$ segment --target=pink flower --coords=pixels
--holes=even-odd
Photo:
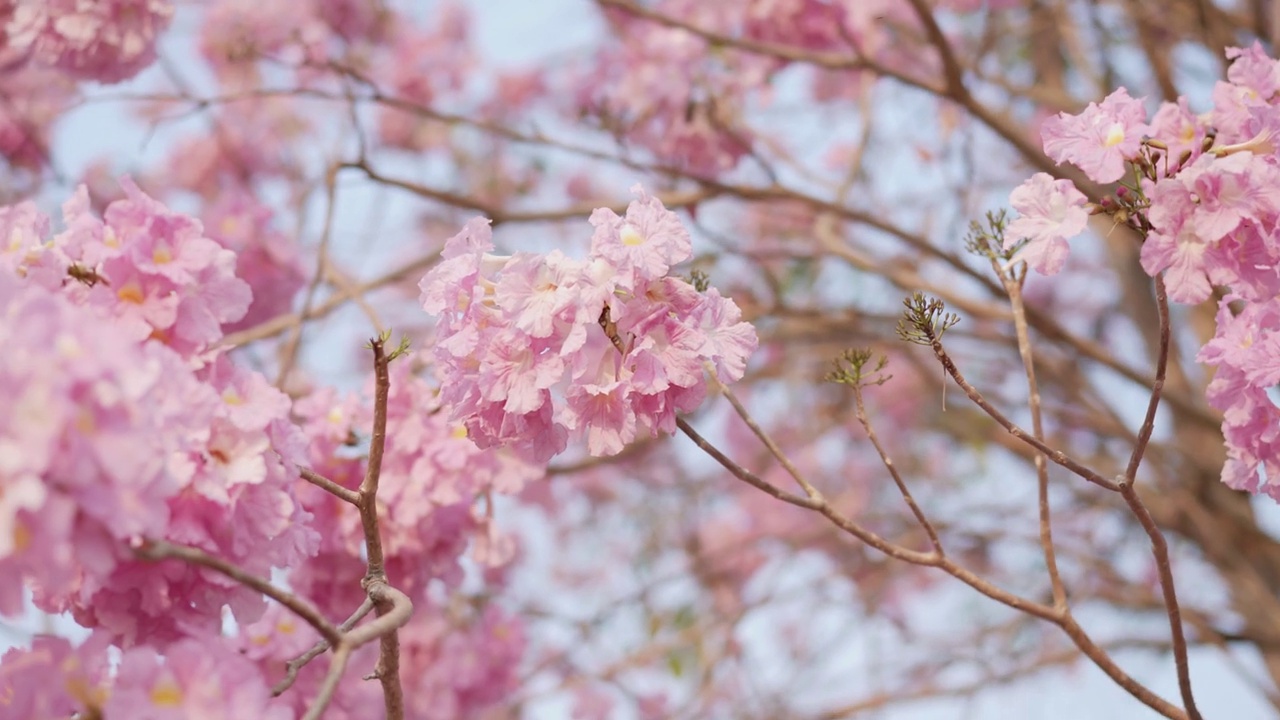
[[[101,710],[108,696],[108,668],[105,655],[105,644],[95,637],[75,649],[67,639],[45,635],[35,636],[30,649],[14,648],[6,651],[0,661],[0,720],[27,720],[69,717],[76,713],[86,713],[91,717]]]
[[[486,717],[486,710],[500,707],[520,682],[519,668],[527,646],[526,631],[520,618],[491,603],[462,617],[429,605],[401,630],[402,666],[407,677],[414,677],[414,692],[405,694],[411,717]]]
[[[1280,380],[1280,300],[1273,297],[1264,302],[1247,303],[1237,315],[1229,305],[1240,298],[1228,295],[1220,302],[1215,337],[1208,342],[1197,356],[1197,360],[1218,367],[1206,393],[1210,404],[1223,413],[1223,429],[1228,458],[1223,470],[1223,482],[1231,487],[1280,499],[1280,411],[1268,396],[1268,390]]]
[[[574,305],[578,294],[576,284],[581,271],[581,263],[568,258],[556,249],[546,256],[524,255],[515,257],[505,268],[501,279],[495,287],[494,301],[512,315],[516,329],[534,338],[545,338],[552,334],[557,318]]]
[[[482,218],[473,218],[459,233],[448,240],[442,252],[442,262],[423,278],[419,285],[422,292],[421,301],[426,311],[432,314],[443,315],[445,319],[455,318],[469,311],[473,303],[480,277],[481,264],[486,254],[494,248],[489,220]]]
[[[1045,275],[1053,275],[1060,271],[1065,261],[1068,250],[1066,239],[1078,235],[1087,227],[1088,214],[1085,209],[1086,197],[1068,180],[1055,180],[1046,173],[1036,173],[1011,193],[1010,200],[1013,208],[1021,215],[1008,225],[1005,231],[1004,249],[1009,250],[1025,239],[1025,243],[1010,260],[1010,264],[1025,260],[1033,269]]]
[[[1200,302],[1209,296],[1212,284],[1228,285],[1243,298],[1262,298],[1273,292],[1280,282],[1275,269],[1280,256],[1280,249],[1261,228],[1273,226],[1280,209],[1280,196],[1275,188],[1280,182],[1280,173],[1272,161],[1241,151],[1221,158],[1205,154],[1174,177],[1158,181],[1145,190],[1151,202],[1147,215],[1153,229],[1144,242],[1141,256],[1143,267],[1151,275],[1164,271],[1171,298],[1178,302]]]
[[[204,215],[204,224],[210,238],[236,255],[235,275],[251,287],[252,303],[244,317],[225,326],[227,332],[248,328],[289,311],[294,297],[303,286],[308,270],[301,247],[297,241],[281,232],[273,225],[272,210],[244,192],[229,192],[216,201]]]
[[[586,441],[588,451],[596,455],[614,455],[640,434],[675,430],[675,413],[692,411],[705,395],[705,368],[710,365],[724,383],[739,379],[758,341],[736,306],[713,289],[701,294],[685,281],[666,276],[673,264],[688,258],[692,251],[688,233],[658,200],[638,191],[641,198],[631,204],[624,219],[604,208],[593,212],[592,256],[585,262],[573,261],[556,252],[543,256],[522,253],[510,258],[492,255],[487,223],[476,220],[446,244],[443,261],[420,282],[424,309],[440,315],[434,354],[442,381],[441,398],[478,447],[510,446],[531,462],[542,463],[565,448],[568,436]]]
[[[157,38],[167,27],[173,16],[173,8],[170,0],[100,0],[88,3],[71,0],[44,0],[40,2],[18,2],[6,28],[8,43],[15,50],[31,53],[40,62],[64,71],[76,78],[111,83],[128,79],[153,62]]]
[[[1273,101],[1280,90],[1280,63],[1268,56],[1260,42],[1256,41],[1248,48],[1227,48],[1225,54],[1230,64],[1227,71],[1227,78],[1232,84],[1250,91],[1261,100],[1267,102]]]
[[[1180,98],[1177,103],[1163,102],[1151,120],[1151,135],[1165,144],[1168,149],[1163,153],[1165,157],[1158,164],[1157,169],[1163,173],[1166,169],[1175,173],[1179,168],[1178,164],[1185,153],[1188,163],[1201,155],[1207,128],[1205,123],[1190,112],[1185,98]]]
[[[198,639],[184,639],[166,648],[163,658],[153,648],[140,647],[129,650],[123,654],[110,696],[103,708],[106,717],[127,717],[139,720],[179,720],[198,717],[209,720],[255,718],[266,720],[292,720],[294,713],[283,701],[274,700],[262,674],[252,662],[230,648],[224,639],[215,636]]]
[[[1069,162],[1080,168],[1092,180],[1102,183],[1115,182],[1125,175],[1125,162],[1137,155],[1143,136],[1151,134],[1151,128],[1146,123],[1146,113],[1140,99],[1130,98],[1126,89],[1121,88],[1104,99],[1101,105],[1092,103],[1079,115],[1060,114],[1045,121],[1042,130],[1045,152],[1058,163]]]
[[[620,285],[629,290],[638,284],[658,279],[667,273],[671,266],[688,259],[692,253],[691,239],[676,215],[663,207],[659,200],[648,195],[638,184],[631,191],[640,197],[629,205],[625,219],[618,217],[611,209],[601,208],[593,212],[589,222],[595,227],[591,247],[592,255],[610,261],[623,277]]]

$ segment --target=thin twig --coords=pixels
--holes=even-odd
[[[935,528],[925,515],[914,499],[892,458],[880,442],[866,413],[863,393],[861,385],[851,384],[855,401],[855,417],[866,432],[871,443],[917,521],[924,530],[934,551],[940,556],[945,555],[942,543]]]
[[[1160,402],[1168,362],[1171,326],[1166,289],[1161,277],[1157,275],[1155,279],[1156,300],[1160,326],[1156,374],[1144,420],[1124,475],[1119,484],[1122,495],[1150,539],[1171,630],[1174,659],[1180,693],[1191,720],[1200,720],[1201,716],[1195,704],[1191,686],[1187,649],[1170,561],[1167,541],[1134,488],[1137,471],[1153,431],[1154,421]]]
[[[317,264],[315,272],[305,291],[301,316],[306,317],[310,311],[320,284],[325,280],[327,266],[329,262],[328,250],[332,235],[333,218],[336,207],[336,193],[337,175],[344,165],[336,164],[330,167],[326,174],[326,205],[321,237],[317,253]],[[282,348],[281,365],[275,385],[282,388],[296,362],[298,352],[300,347],[304,324],[298,323]]]
[[[704,438],[682,418],[676,418],[678,428],[702,450],[719,463],[734,476],[773,497],[789,504],[816,511],[821,505],[820,501],[786,492],[769,483],[739,465]]]
[[[1092,641],[1075,619],[1068,613],[1059,624],[1069,637],[1094,664],[1106,674],[1119,686],[1141,702],[1171,720],[1189,720],[1187,714],[1175,705],[1165,700],[1122,670],[1105,650]]]
[[[1016,338],[1021,361],[1025,371],[1028,389],[1028,404],[1032,419],[1032,431],[1035,438],[1043,443],[1045,439],[1043,424],[1040,392],[1036,374],[1020,280],[1001,269],[998,261],[992,257],[991,265],[1005,286],[1013,313]],[[1067,608],[1066,589],[1059,570],[1052,533],[1051,511],[1049,495],[1047,461],[1043,453],[1036,453],[1033,458],[1037,479],[1039,528],[1040,542],[1049,578],[1055,608]]]
[[[374,357],[375,385],[374,416],[368,461],[365,475],[358,489],[360,514],[368,553],[368,577],[385,578],[385,563],[379,529],[376,499],[386,439],[387,407],[390,386],[389,373],[389,360],[385,350],[385,343],[382,337],[371,339],[370,344]]]
[[[964,82],[964,71],[943,31],[938,24],[931,7],[923,0],[908,0],[922,24],[929,41],[938,52],[945,80],[947,95],[962,103],[969,94]]]
[[[996,586],[938,553],[915,551],[892,542],[865,528],[842,514],[824,499],[818,501],[786,493],[765,482],[736,464],[701,436],[683,419],[677,418],[677,426],[701,448],[738,478],[785,502],[819,512],[837,527],[869,546],[893,558],[916,565],[939,568],[988,597],[1012,608],[1055,623],[1060,622],[1061,614],[1053,608],[1024,598]]]
[[[411,617],[413,608],[412,604],[406,595],[377,578],[365,583],[367,594],[378,610],[379,617],[350,635],[351,642],[360,642],[367,638],[377,637],[380,642],[380,653],[374,672],[363,679],[379,679],[383,688],[385,716],[389,720],[401,720],[404,716],[404,698],[399,676],[399,663],[400,649],[397,630],[407,623]]]
[[[1127,482],[1131,484],[1136,480],[1137,472],[1153,432],[1155,418],[1162,396],[1167,370],[1169,354],[1171,327],[1166,289],[1162,277],[1158,274],[1154,280],[1157,308],[1160,321],[1158,350],[1155,376],[1144,420],[1141,426],[1124,475]]]
[[[399,675],[399,646],[397,630],[407,622],[412,612],[412,605],[404,594],[388,585],[377,508],[377,494],[386,441],[387,411],[390,389],[389,366],[391,359],[385,348],[386,334],[371,340],[369,345],[374,357],[375,381],[374,417],[368,462],[365,475],[359,488],[359,507],[367,551],[367,570],[362,585],[376,609],[379,618],[353,634],[352,643],[365,636],[360,634],[362,629],[371,637],[379,637],[381,646],[379,657],[373,676],[378,678],[383,687],[386,720],[402,720],[404,713],[403,692]]]
[[[333,697],[347,667],[352,650],[350,646],[338,645],[332,656],[329,669],[314,700],[301,720],[318,720],[327,708]]]
[[[301,477],[312,484],[349,503],[358,507],[360,503],[360,497],[359,493],[341,485],[308,468],[300,467],[299,472]]]
[[[387,611],[368,623],[353,630],[344,637],[344,642],[356,647],[366,644],[404,626],[412,616],[413,605],[407,595],[384,582],[370,582],[366,591],[376,607],[379,603],[386,604]]]
[[[942,345],[939,339],[930,332],[930,344],[934,353],[946,371],[971,400],[1013,436],[1037,449],[1052,461],[1064,467],[1089,482],[1114,492],[1119,490],[1117,483],[1102,476],[1095,471],[1082,465],[1019,427],[988,402],[984,396],[966,380]]]
[[[332,646],[327,640],[321,639],[304,653],[286,663],[286,676],[272,688],[272,696],[277,697],[293,685],[301,668],[326,651]],[[342,623],[338,627],[341,632],[346,633],[361,619],[373,610],[373,602],[366,598],[357,610]],[[344,640],[348,639],[344,634]]]
[[[145,539],[140,541],[134,549],[135,555],[146,560],[176,559],[213,570],[243,585],[272,598],[307,622],[329,642],[336,644],[341,636],[340,630],[329,621],[310,603],[294,594],[275,587],[268,581],[251,574],[225,560],[209,554],[197,548],[173,544],[166,541]]]
[[[708,376],[713,387],[727,399],[738,415],[748,426],[753,433],[801,487],[809,498],[819,502],[823,501],[822,494],[810,483],[803,476],[772,438],[763,430],[746,409],[734,393],[716,377],[714,370],[708,362],[706,370]]]

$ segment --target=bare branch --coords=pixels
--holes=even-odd
[[[272,586],[268,581],[248,573],[225,560],[211,555],[197,548],[173,544],[162,540],[142,539],[134,548],[135,554],[142,559],[156,561],[166,559],[176,559],[213,570],[275,600],[311,625],[330,643],[337,644],[341,635],[341,631],[329,621],[310,603],[294,594]]]

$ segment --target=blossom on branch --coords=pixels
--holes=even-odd
[[[155,60],[155,47],[158,36],[169,26],[174,10],[170,0],[100,0],[93,2],[73,0],[22,0],[16,3],[4,29],[10,46],[18,52],[29,53],[42,64],[54,67],[78,79],[114,83],[130,78]]]
[[[1046,173],[1037,173],[1013,191],[1010,196],[1011,205],[1021,215],[1009,223],[1005,231],[1004,250],[1012,249],[1022,241],[1027,241],[1010,259],[1010,263],[1024,261],[1039,273],[1049,276],[1058,273],[1065,262],[1068,251],[1067,239],[1078,235],[1085,230],[1089,215],[1085,208],[1086,198],[1069,180],[1061,179],[1056,180]]]
[[[723,383],[739,380],[758,338],[733,301],[712,290],[700,292],[686,281],[666,275],[672,266],[688,259],[692,251],[689,236],[676,215],[637,187],[638,196],[622,218],[608,209],[597,209],[590,218],[595,227],[589,259],[580,262],[559,254],[496,256],[487,222],[475,219],[445,245],[442,262],[421,281],[423,309],[440,317],[435,357],[443,377],[442,398],[478,446],[510,445],[532,461],[544,462],[565,448],[570,437],[584,439],[591,455],[613,455],[638,436],[674,431],[676,414],[693,410],[705,396],[704,364],[710,363]]]
[[[1042,131],[1045,153],[1058,163],[1068,162],[1077,166],[1091,179],[1100,183],[1110,183],[1121,179],[1125,174],[1125,163],[1137,154],[1143,137],[1151,133],[1141,99],[1132,99],[1125,88],[1121,88],[1105,98],[1101,104],[1092,103],[1079,115],[1060,114],[1045,121]]]

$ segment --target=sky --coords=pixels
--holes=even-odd
[[[885,720],[941,720],[955,718],[1039,718],[1045,720],[1075,720],[1079,718],[1121,718],[1138,720],[1157,716],[1137,703],[1092,665],[1083,663],[1070,673],[1055,673],[1011,688],[984,692],[969,700],[939,700],[864,715]],[[579,0],[486,0],[479,4],[477,35],[488,56],[498,63],[514,67],[550,56],[567,56],[590,42],[596,29],[593,4]],[[164,144],[127,119],[120,104],[93,103],[72,114],[59,128],[56,144],[61,148],[64,169],[70,173],[103,155],[120,156],[120,148],[136,148],[138,158],[158,155]],[[1191,659],[1197,697],[1202,708],[1217,716],[1243,720],[1274,717],[1240,678],[1236,670],[1224,664],[1218,653],[1194,652]],[[847,632],[849,636],[837,652],[848,654],[833,664],[846,668],[848,686],[875,690],[871,682],[878,655],[893,652],[873,628],[849,627],[837,619],[815,618],[816,623],[829,623],[831,632]],[[1166,698],[1178,698],[1172,662],[1136,654],[1120,656],[1125,668]],[[400,196],[381,209],[384,234],[412,228],[412,201]],[[367,230],[364,212],[340,212],[339,236],[363,237]],[[803,566],[775,571],[773,582],[803,584],[821,568]],[[564,698],[551,698],[532,707],[531,717],[563,717],[567,706]],[[529,562],[533,567],[547,564],[557,550],[552,543],[533,542]],[[1272,528],[1280,530],[1280,510],[1264,499],[1257,506]],[[1121,630],[1118,618],[1094,617],[1090,628]],[[608,597],[575,597],[564,602],[583,606],[608,603]],[[23,639],[0,625],[0,650]],[[16,625],[26,632],[41,628],[44,621],[33,614]],[[363,320],[354,313],[343,314],[334,322],[358,324]],[[846,689],[837,676],[829,687],[839,695]],[[346,367],[337,361],[330,368],[337,379]],[[744,641],[752,643],[752,626],[746,623]],[[175,40],[168,45],[175,56],[183,53]],[[768,634],[762,630],[754,642],[767,643]],[[348,202],[367,203],[369,198],[355,195]],[[59,632],[70,632],[66,622],[56,623]],[[311,358],[324,368],[323,353]],[[349,379],[339,381],[351,388],[359,383]],[[115,88],[100,92],[107,96],[120,91]],[[145,75],[134,85],[146,85]]]

